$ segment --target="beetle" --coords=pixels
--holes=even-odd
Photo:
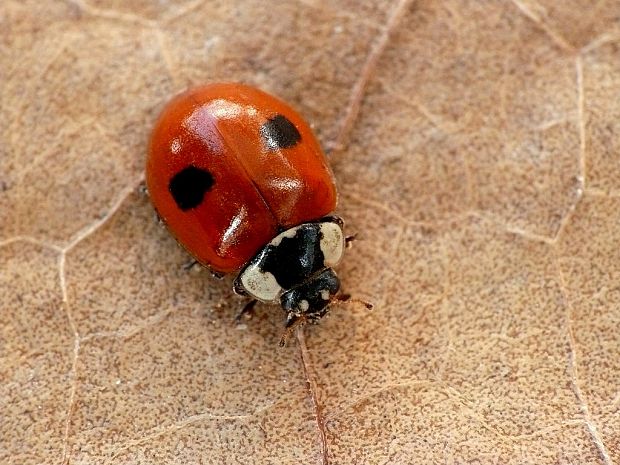
[[[161,112],[151,135],[146,166],[146,184],[152,202],[159,216],[179,243],[201,264],[217,275],[237,273],[233,291],[253,299],[245,308],[246,312],[258,301],[280,304],[286,313],[286,328],[291,329],[306,322],[316,322],[327,313],[330,303],[349,298],[340,294],[340,282],[334,268],[342,260],[347,243],[352,239],[345,236],[343,220],[333,214],[337,204],[337,192],[334,178],[321,147],[307,122],[286,103],[258,89],[238,83],[217,83],[191,89],[172,99]]]

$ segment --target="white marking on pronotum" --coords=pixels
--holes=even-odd
[[[253,297],[264,302],[276,302],[284,290],[277,282],[272,273],[261,270],[259,264],[254,264],[247,267],[241,274],[240,279],[244,289]],[[283,231],[268,244],[275,247],[279,246],[281,242],[284,238],[292,238],[296,235],[298,230],[302,225]]]
[[[253,297],[264,302],[273,302],[277,300],[282,292],[282,288],[277,282],[273,274],[269,272],[262,271],[255,264],[247,268],[242,274],[240,279],[244,289]]]
[[[257,299],[264,302],[276,302],[283,293],[283,289],[277,282],[273,274],[260,269],[259,264],[254,264],[247,267],[242,273],[239,278],[243,287],[248,294]],[[331,222],[325,222],[319,224],[320,229],[322,236],[320,243],[320,248],[324,256],[324,265],[331,268],[339,263],[344,253],[345,247],[345,241],[344,234],[341,227],[337,223]],[[284,231],[275,237],[269,244],[274,247],[278,247],[284,238],[291,238],[295,237],[299,229],[306,224],[303,224]],[[321,297],[325,300],[329,300],[330,295],[328,290],[321,290]],[[304,311],[309,308],[309,304],[306,300],[307,309],[302,308],[304,300],[299,306]],[[231,223],[231,227],[236,225]]]
[[[320,224],[320,229],[323,237],[322,238],[320,244],[321,251],[323,252],[325,265],[329,267],[333,267],[337,265],[343,257],[345,248],[345,240],[343,232],[341,228],[337,223],[331,222],[325,222]]]
[[[309,303],[308,301],[304,299],[305,300],[301,300],[299,304],[299,308],[300,310],[305,312],[306,311],[309,309]]]
[[[296,236],[298,230],[301,226],[301,225],[289,229],[284,231],[274,238],[269,244],[275,247],[279,246],[281,242],[284,238],[292,238]]]

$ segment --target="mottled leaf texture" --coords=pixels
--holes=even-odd
[[[485,465],[620,464],[620,2],[616,0],[0,0],[0,463],[25,465],[314,464],[351,465],[408,464]],[[339,213],[357,238],[338,271],[346,292],[376,304],[372,312],[352,303],[336,306],[329,318],[294,335],[285,349],[278,348],[284,317],[280,309],[259,304],[253,316],[235,325],[233,318],[244,302],[231,293],[232,277],[217,281],[197,267],[187,269],[188,256],[159,224],[141,186],[147,138],[157,113],[172,95],[192,85],[221,80],[251,83],[288,101],[308,118],[329,154],[340,189]]]

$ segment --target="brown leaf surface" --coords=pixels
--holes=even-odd
[[[619,1],[485,0],[296,0],[292,1],[2,0],[0,7],[0,359],[0,462],[17,464],[326,463],[337,464],[476,463],[483,464],[620,464],[620,220],[620,138],[620,5]],[[282,316],[278,308],[259,307],[255,317],[236,327],[231,320],[241,304],[230,292],[231,280],[217,281],[201,270],[184,271],[187,256],[155,221],[147,197],[140,192],[146,141],[156,113],[170,96],[190,85],[217,80],[246,81],[291,101],[311,122],[330,153],[341,191],[340,212],[360,237],[339,271],[347,292],[376,303],[374,312],[345,306],[279,350]]]

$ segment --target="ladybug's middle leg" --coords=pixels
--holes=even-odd
[[[188,271],[192,269],[192,268],[200,263],[197,260],[193,259],[192,259],[182,265],[182,267],[184,271]]]

